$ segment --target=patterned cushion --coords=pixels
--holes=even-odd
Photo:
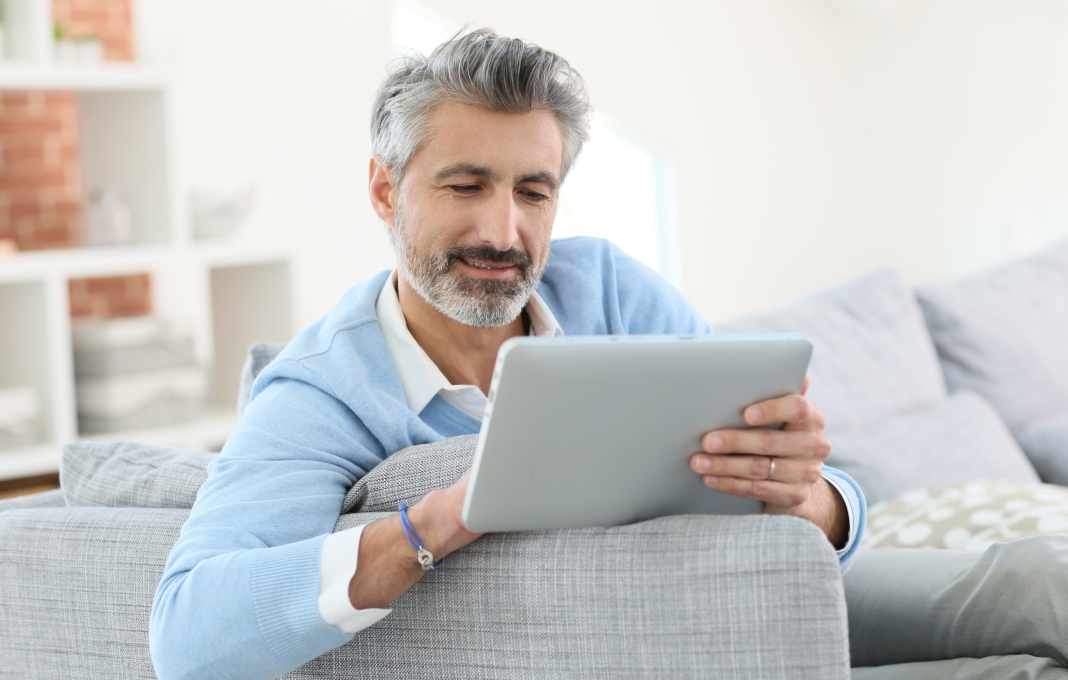
[[[1040,419],[1068,413],[1068,353],[1065,349],[1068,336],[1068,242],[1034,257],[980,276],[947,284],[919,288],[917,295],[939,355],[949,390],[964,388],[977,392],[989,401],[1014,431]]]
[[[1039,535],[1068,533],[1068,488],[1054,485],[1001,482],[971,482],[963,484],[911,491],[892,500],[876,504],[869,508],[866,534],[862,543],[862,548],[943,548],[982,551],[993,544]]]
[[[809,396],[827,417],[827,430],[832,433],[851,430],[878,422],[886,418],[941,402],[946,394],[935,351],[911,291],[896,272],[887,270],[860,277],[781,309],[713,325],[716,332],[801,332],[813,343],[814,352],[810,369],[811,385]]]
[[[832,452],[826,463],[849,473],[860,484],[870,504],[886,500],[910,490],[975,480],[992,479],[1029,483],[1040,481],[1034,469],[992,407],[977,395],[962,390],[941,403],[891,418],[870,426],[832,436]]]
[[[1036,422],[1017,432],[1017,439],[1021,447],[1033,464],[1042,480],[1048,483],[1068,486],[1068,413]]]

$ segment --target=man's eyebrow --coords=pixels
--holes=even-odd
[[[496,182],[500,179],[500,175],[485,167],[471,163],[461,162],[446,167],[434,173],[433,180],[441,180],[458,175],[471,175],[485,177]]]
[[[441,169],[434,173],[433,177],[434,181],[441,181],[459,175],[465,175],[485,177],[493,181],[500,181],[501,175],[487,167],[472,163],[460,162]],[[537,172],[520,177],[519,183],[540,183],[555,191],[559,186],[559,181],[554,174],[547,172]]]
[[[544,185],[555,191],[559,186],[559,181],[556,176],[548,172],[537,172],[520,178],[519,183],[539,183]]]

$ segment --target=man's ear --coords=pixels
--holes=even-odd
[[[378,217],[392,229],[394,225],[398,193],[399,190],[394,181],[392,169],[384,163],[380,157],[376,155],[370,159],[369,168],[369,194],[372,206]]]

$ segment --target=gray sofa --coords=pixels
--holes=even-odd
[[[393,614],[339,649],[307,664],[286,677],[605,677],[842,678],[850,676],[843,584],[834,554],[816,529],[791,517],[670,517],[624,527],[491,536],[467,547],[398,601]],[[986,478],[1028,483],[1068,481],[1068,363],[1056,340],[1068,336],[1068,243],[1029,260],[971,280],[912,290],[893,271],[876,272],[773,312],[714,325],[718,331],[801,331],[814,342],[811,397],[826,414],[834,451],[828,462],[852,474],[876,503],[916,489]],[[164,562],[202,482],[209,454],[122,443],[74,443],[63,453],[62,491],[0,503],[0,677],[153,678],[147,645],[148,612]],[[461,438],[397,453],[354,486],[335,530],[370,521],[455,479],[470,462],[472,438]],[[1033,677],[1034,656],[947,661],[854,671],[857,677]],[[270,357],[270,348],[259,348],[246,379]],[[857,565],[878,563],[878,551],[869,551]],[[878,658],[868,650],[852,649],[855,659]]]

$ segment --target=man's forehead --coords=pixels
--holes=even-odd
[[[437,106],[430,116],[428,135],[412,163],[421,161],[425,171],[437,178],[460,174],[471,174],[488,177],[494,181],[518,177],[535,176],[558,183],[563,154],[563,136],[557,119],[549,110],[536,110],[521,114],[488,111],[466,104],[447,103]]]

